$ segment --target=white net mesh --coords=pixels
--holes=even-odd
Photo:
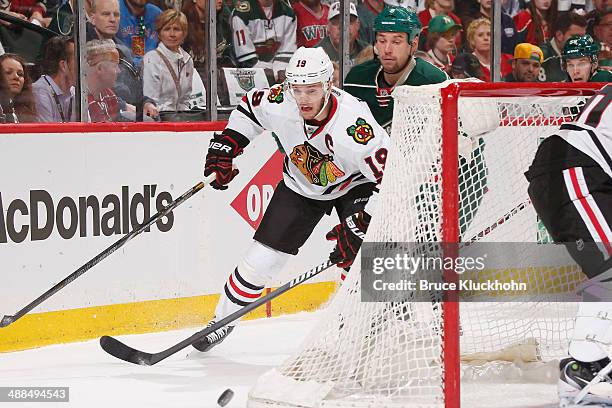
[[[443,214],[442,203],[448,192],[442,192],[443,164],[442,141],[458,136],[443,133],[441,85],[418,87],[403,87],[396,90],[392,146],[387,162],[378,205],[366,238],[367,242],[442,242],[444,225],[458,221],[461,241],[498,242],[546,242],[548,238],[528,200],[525,172],[531,163],[539,143],[562,123],[570,120],[586,99],[581,96],[562,96],[496,97],[495,90],[478,97],[459,97],[459,174],[454,187],[459,191],[459,208],[452,214]],[[391,303],[362,303],[360,291],[359,257],[343,285],[312,333],[295,355],[260,379],[249,394],[249,406],[339,407],[350,406],[379,407],[444,406],[443,358],[444,338],[442,304],[437,302]],[[522,254],[512,254],[512,267],[490,269],[489,273],[499,281],[519,276],[528,283],[530,296],[525,302],[460,302],[460,347],[463,360],[503,360],[546,361],[564,355],[575,312],[575,304],[541,302],[538,295],[543,289],[568,290],[582,277],[578,271],[564,266],[525,264]]]

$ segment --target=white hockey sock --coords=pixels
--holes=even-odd
[[[594,362],[608,356],[607,347],[604,345],[612,342],[612,303],[608,302],[584,302],[579,305],[578,313],[575,322],[575,328],[569,348],[569,354],[578,361],[587,362]]]
[[[290,255],[272,249],[256,241],[254,241],[241,264],[235,268],[225,284],[215,311],[216,320],[221,319],[258,299],[265,286],[265,283],[278,274],[282,269],[288,260]]]

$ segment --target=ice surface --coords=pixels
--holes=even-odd
[[[52,346],[26,351],[0,354],[0,386],[70,386],[70,403],[0,404],[1,407],[86,408],[192,408],[218,407],[217,398],[228,387],[236,393],[227,408],[245,407],[249,389],[261,374],[280,363],[294,351],[313,327],[318,313],[301,313],[294,315],[244,322],[219,346],[204,354],[189,348],[153,366],[137,366],[116,359],[103,351],[96,340],[86,342]],[[465,383],[462,392],[462,407],[513,408],[549,408],[557,406],[555,384],[507,384],[493,380],[485,384]],[[158,352],[193,334],[197,328],[176,331],[118,337],[125,343],[145,351]]]

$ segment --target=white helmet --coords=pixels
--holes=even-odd
[[[324,50],[320,47],[312,48],[299,47],[295,52],[291,58],[286,69],[286,80],[287,84],[294,85],[310,84],[322,82],[325,86],[332,80],[334,68],[330,59]]]

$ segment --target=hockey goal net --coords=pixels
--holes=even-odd
[[[517,274],[527,274],[532,297],[520,302],[362,302],[360,290],[360,263],[358,259],[334,299],[321,314],[321,319],[295,355],[262,376],[249,394],[248,407],[459,407],[461,376],[468,360],[546,361],[564,356],[573,324],[576,304],[542,301],[537,293],[542,288],[566,290],[583,278],[578,270],[566,267],[548,268],[543,274],[516,258],[516,267],[493,270],[496,280],[510,279]],[[496,84],[450,81],[443,84],[415,87],[400,87],[394,93],[395,103],[392,145],[387,161],[376,212],[366,238],[366,242],[452,242],[471,241],[494,242],[546,242],[548,237],[528,199],[525,172],[531,163],[539,143],[563,123],[571,121],[597,87],[590,84]]]

